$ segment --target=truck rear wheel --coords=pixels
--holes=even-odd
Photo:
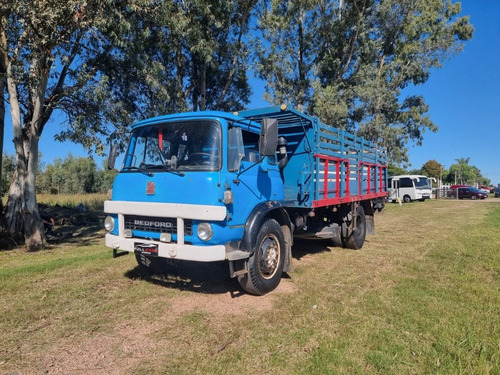
[[[238,281],[243,289],[247,292],[256,295],[263,295],[273,290],[279,285],[282,275],[284,265],[285,251],[285,244],[283,232],[278,222],[273,219],[266,219],[263,223],[257,235],[254,251],[247,264],[248,273],[238,276]]]
[[[366,235],[366,220],[365,213],[363,208],[360,204],[356,210],[356,227],[345,240],[345,247],[351,249],[357,250],[361,249],[364,243]]]

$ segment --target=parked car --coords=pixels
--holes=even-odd
[[[478,188],[478,190],[483,192],[487,194],[491,193],[490,192],[490,189],[488,188],[486,188],[478,186],[477,190]]]
[[[495,188],[491,186],[481,185],[480,186],[479,184],[478,189],[487,191],[489,193],[494,193],[494,190]]]
[[[500,197],[500,187],[498,187],[494,189],[494,196],[496,197]]]
[[[454,184],[456,185],[452,185],[451,184],[450,189],[454,190],[452,189],[456,189],[462,187],[470,187],[470,185],[458,184]]]
[[[450,189],[450,191],[448,194],[449,197],[461,199],[468,198],[475,200],[476,199],[484,199],[488,197],[488,194],[478,189],[469,186],[467,187],[459,187],[454,189]]]

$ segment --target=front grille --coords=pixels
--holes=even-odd
[[[126,215],[124,223],[126,229],[149,232],[177,234],[177,218],[168,218],[152,217],[138,216]],[[184,235],[192,235],[192,219],[184,219]]]

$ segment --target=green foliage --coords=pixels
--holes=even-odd
[[[433,177],[439,180],[442,178],[443,172],[443,166],[435,160],[429,160],[423,165],[421,169],[423,174],[429,177]]]
[[[470,158],[456,158],[457,163],[450,166],[448,173],[445,180],[450,183],[465,184],[473,185],[477,184],[490,185],[491,181],[487,178],[482,176],[481,171],[475,166],[469,165]]]
[[[57,157],[52,164],[47,165],[43,171],[40,170],[37,178],[37,193],[56,194],[79,194],[104,193],[112,187],[113,180],[116,175],[116,171],[102,170],[98,169],[93,159],[81,157],[77,158],[70,154],[63,160]]]
[[[417,175],[422,175],[424,174],[422,170],[420,169],[412,169],[408,171],[408,174]]]
[[[1,177],[1,185],[0,198],[8,192],[9,186],[13,176],[15,169],[15,159],[14,155],[3,154],[2,163],[1,168],[2,166]]]
[[[402,90],[410,85],[419,85],[427,81],[431,69],[441,67],[444,62],[462,49],[463,43],[472,37],[473,29],[467,17],[459,17],[460,3],[451,4],[449,0],[370,0],[366,1],[300,0],[284,1],[273,1],[262,9],[259,19],[263,40],[257,44],[258,71],[261,78],[265,78],[268,96],[272,96],[276,102],[283,101],[299,107],[304,106],[327,123],[352,131],[388,148],[391,160],[396,163],[408,161],[407,146],[408,142],[422,143],[424,131],[437,131],[436,127],[427,114],[429,108],[421,96],[402,97]]]
[[[312,94],[312,78],[315,65],[315,59],[319,52],[320,44],[317,43],[321,13],[321,1],[313,0],[304,0],[282,1],[272,0],[268,8],[264,6],[260,13],[259,22],[262,39],[254,40],[257,62],[257,71],[260,77],[266,80],[266,100],[275,104],[288,103],[301,110],[310,101]]]
[[[403,175],[408,174],[407,170],[404,169],[392,163],[391,162],[388,166],[388,175],[391,176]]]
[[[67,121],[70,131],[75,131],[74,138],[78,139],[84,146],[97,152],[103,152],[102,138],[110,133],[100,117],[102,101],[107,94],[107,85],[98,72],[100,65],[105,61],[114,41],[106,35],[105,31],[119,28],[124,9],[118,3],[89,0],[83,5],[80,1],[72,0],[62,2],[35,0],[18,0],[11,2],[2,2],[0,6],[0,23],[2,31],[0,58],[5,66],[11,68],[6,72],[10,87],[15,87],[15,93],[9,90],[9,99],[11,106],[15,108],[11,100],[19,100],[19,120],[23,125],[25,134],[39,136],[56,109]],[[61,132],[60,138],[64,138],[69,132]],[[86,126],[76,127],[80,123]]]
[[[78,142],[88,149],[102,154],[104,143],[110,132],[103,114],[104,103],[109,95],[106,79],[100,73],[100,68],[113,52],[115,39],[111,30],[118,30],[123,24],[124,14],[141,4],[142,0],[129,6],[128,2],[90,0],[83,2],[78,0],[58,1],[34,0],[18,0],[0,3],[0,68],[2,83],[2,99],[9,103],[13,129],[13,137],[16,159],[16,168],[10,187],[6,210],[6,223],[11,234],[24,237],[28,251],[37,251],[45,246],[42,221],[36,203],[36,177],[38,169],[39,140],[45,127],[56,110],[70,130],[58,134],[59,139],[69,138]],[[87,189],[91,181],[85,181],[83,189]]]
[[[99,67],[106,81],[109,95],[104,115],[109,121],[118,126],[128,126],[132,122],[149,117],[184,111],[191,109],[195,111],[207,109],[232,111],[243,108],[244,104],[249,103],[250,87],[248,83],[246,60],[249,53],[242,37],[247,33],[250,14],[255,1],[221,1],[196,0],[187,2],[152,2],[147,6],[126,15],[126,26],[116,31],[116,40],[120,42],[115,47],[111,56]],[[114,135],[120,135],[120,128]]]

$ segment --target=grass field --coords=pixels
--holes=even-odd
[[[43,194],[37,194],[37,202],[45,204],[51,206],[57,205],[72,208],[82,204],[87,208],[91,210],[103,210],[103,203],[106,198],[106,194],[101,194],[95,193],[97,194],[66,195],[62,194],[57,195]]]
[[[500,199],[489,198],[485,202],[443,200],[390,205],[376,219],[376,235],[368,237],[362,251],[352,251],[329,247],[319,242],[297,242],[294,246],[294,272],[284,278],[276,291],[260,298],[243,294],[235,281],[229,278],[225,264],[183,264],[161,277],[148,277],[140,272],[132,255],[112,259],[111,252],[103,246],[104,231],[98,231],[57,244],[37,253],[28,253],[18,250],[0,251],[0,374],[375,374],[500,374]]]

